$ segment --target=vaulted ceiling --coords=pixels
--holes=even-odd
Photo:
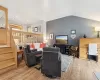
[[[9,22],[12,23],[28,24],[31,24],[40,20],[42,20],[47,21],[56,19],[67,16],[71,15],[78,16],[91,19],[100,21],[100,0],[0,0],[0,5],[7,7],[9,11]]]
[[[100,21],[100,0],[74,0],[73,9],[74,13],[73,11],[73,15],[77,16],[91,19],[95,20]]]

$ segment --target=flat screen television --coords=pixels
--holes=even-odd
[[[58,35],[55,37],[56,43],[57,44],[68,44],[68,35]]]

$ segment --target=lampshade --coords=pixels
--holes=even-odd
[[[100,31],[100,27],[95,27],[95,31]]]

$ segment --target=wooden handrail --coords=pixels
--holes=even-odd
[[[12,30],[12,32],[21,33],[28,35],[41,35],[42,36],[44,34],[37,33],[25,32],[24,31]]]
[[[17,68],[17,48],[12,35],[12,28],[8,28],[10,29],[7,29],[7,46],[12,48],[13,53],[15,61],[16,66]]]
[[[15,30],[12,30],[12,34],[14,38],[15,39],[19,39],[19,40],[22,44],[26,44],[28,41],[28,43],[35,42],[43,42],[43,34],[39,34],[28,32],[19,31]]]
[[[21,25],[13,24],[9,24],[10,27],[13,28],[22,30],[23,27]]]
[[[15,63],[17,68],[18,63],[17,65],[17,47],[14,41],[14,39],[12,35],[12,28],[10,28],[10,39],[11,43],[10,44],[12,48],[15,58]]]

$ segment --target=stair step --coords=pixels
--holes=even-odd
[[[13,52],[11,47],[4,47],[0,48],[0,54],[8,53]]]
[[[5,61],[0,62],[0,69],[6,68],[10,66],[15,65],[15,63],[14,59],[10,59]]]
[[[0,70],[0,75],[1,75],[8,72],[12,70],[15,70],[16,69],[16,65],[12,65],[5,68],[1,69]]]
[[[14,56],[12,52],[4,54],[0,54],[0,62],[6,60],[14,58]]]
[[[0,49],[1,48],[9,47],[7,45],[0,45]]]

